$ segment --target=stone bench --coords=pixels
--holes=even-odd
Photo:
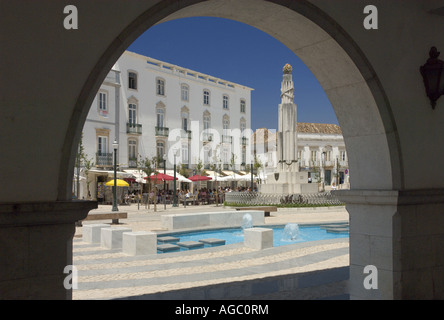
[[[264,216],[270,216],[270,212],[277,212],[277,207],[275,206],[252,206],[250,207],[236,207],[234,208],[238,211],[245,210],[260,210],[264,212]]]
[[[89,213],[85,219],[82,221],[99,220],[106,220],[110,219],[112,220],[112,224],[119,224],[119,219],[127,219],[128,215],[127,216],[127,212],[112,211],[110,212],[105,212]],[[80,224],[81,226],[81,221]]]
[[[156,254],[157,252],[157,234],[153,232],[141,231],[136,232],[123,232],[123,238],[122,249],[123,253],[133,256],[139,255],[143,255]]]
[[[101,246],[110,249],[122,249],[123,239],[123,233],[128,232],[132,232],[132,229],[123,227],[113,227],[109,228],[102,228],[101,231]]]
[[[241,226],[244,214],[244,212],[234,211],[223,211],[221,212],[209,212],[197,213],[175,214],[162,215],[161,218],[162,227],[170,230],[186,228],[207,227],[237,227]],[[259,225],[265,223],[264,215],[263,211],[256,211],[252,210],[247,212],[252,216],[252,221],[253,225]]]

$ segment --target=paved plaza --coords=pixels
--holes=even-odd
[[[77,226],[73,247],[73,262],[78,271],[78,289],[73,290],[73,299],[236,299],[314,299],[346,296],[349,259],[349,238],[302,243],[260,250],[244,247],[242,243],[189,251],[140,256],[128,256],[120,250],[111,250],[82,241],[82,228]],[[119,206],[119,211],[128,213],[128,218],[120,220],[119,226],[129,227],[134,231],[151,231],[158,232],[167,231],[161,226],[160,218],[162,214],[222,211],[232,211],[233,209],[213,205],[177,207],[159,205],[155,213],[152,204],[148,210],[144,205],[133,204],[126,206]],[[265,225],[273,225],[291,223],[327,223],[348,221],[348,214],[344,207],[330,207],[326,208],[280,208],[265,219]],[[100,212],[111,211],[111,206],[100,206],[91,212]],[[83,225],[98,223],[112,223],[105,221],[84,221]]]

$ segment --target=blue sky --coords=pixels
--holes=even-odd
[[[252,95],[252,130],[263,127],[271,129],[277,129],[278,107],[280,100],[280,87],[282,79],[282,67],[289,62],[293,68],[293,79],[295,86],[295,102],[298,107],[298,122],[332,123],[338,124],[334,111],[327,97],[319,83],[303,62],[286,47],[276,39],[257,29],[242,23],[220,18],[197,17],[174,20],[151,27],[130,46],[128,50],[160,60],[181,66],[253,88]]]

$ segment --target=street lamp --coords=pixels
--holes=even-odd
[[[429,97],[432,109],[435,109],[436,103],[440,96],[444,94],[444,61],[437,59],[441,52],[438,52],[436,47],[432,47],[429,52],[429,58],[426,63],[420,67],[420,72],[422,76],[426,91],[427,96]]]
[[[174,177],[173,181],[174,181],[173,200],[173,207],[178,207],[177,201],[176,188],[176,163],[177,149],[173,149],[174,159]]]
[[[113,204],[112,211],[118,211],[117,204],[117,191],[116,193],[117,187],[117,155],[118,143],[116,139],[115,139],[112,145],[112,146],[114,150],[114,177],[113,196]]]
[[[166,181],[164,178],[164,188],[163,192],[164,204],[164,208],[166,211]],[[167,155],[165,154],[164,153],[163,158],[164,173],[166,176],[166,163]]]
[[[250,165],[251,181],[251,191],[253,191],[254,184],[253,175],[254,174],[253,169],[254,167],[252,162]]]

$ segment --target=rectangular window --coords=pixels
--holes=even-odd
[[[137,114],[137,108],[135,104],[129,104],[129,118],[128,116],[129,122],[130,124],[134,125],[138,122],[136,120]]]
[[[129,159],[132,160],[137,159],[136,147],[137,143],[135,140],[129,140],[128,145],[129,149],[128,151],[129,155]]]
[[[102,111],[106,111],[107,109],[107,94],[103,92],[99,92],[99,110]]]
[[[161,109],[157,109],[157,127],[163,128],[164,126],[164,109],[160,108]]]
[[[240,111],[241,113],[245,113],[246,111],[246,104],[245,100],[241,100],[240,105]]]
[[[311,151],[311,160],[313,161],[317,161],[317,151]]]
[[[187,164],[188,162],[188,145],[186,144],[182,144],[182,149],[181,147],[182,151],[182,163]]]
[[[184,117],[182,119],[182,129],[186,131],[188,130],[188,118]]]
[[[129,89],[137,89],[137,74],[133,72],[129,72],[128,77],[128,85]]]
[[[184,101],[188,101],[189,93],[189,89],[187,85],[182,85],[181,88],[181,100]]]
[[[204,116],[203,118],[204,130],[208,130],[210,127],[210,117],[208,116]]]
[[[223,97],[223,107],[224,109],[228,109],[228,97],[229,96],[225,95]]]
[[[160,79],[157,79],[156,84],[156,93],[159,95],[163,95],[161,96],[165,95],[165,84],[164,80]]]
[[[209,105],[210,103],[210,92],[208,90],[204,90],[203,95],[203,104],[205,105]]]
[[[98,150],[99,155],[106,154],[108,151],[108,137],[104,136],[98,136]]]

